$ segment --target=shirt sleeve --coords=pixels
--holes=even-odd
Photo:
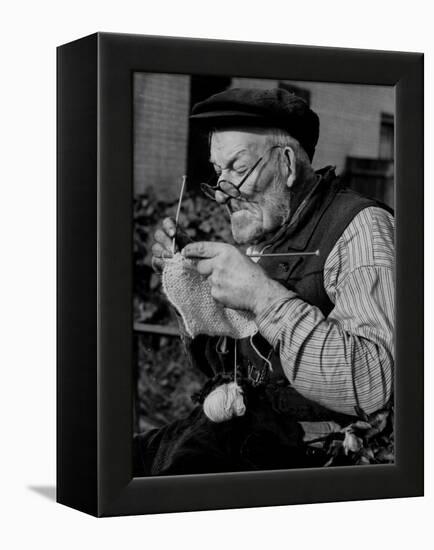
[[[291,291],[258,315],[256,320],[260,332],[279,353],[284,373],[296,390],[306,397],[336,411],[354,415],[358,407],[369,414],[385,406],[389,400],[393,390],[394,344],[394,223],[392,215],[379,207],[370,207],[361,211],[349,225],[333,248],[326,261],[324,269],[324,287],[334,307],[328,317],[324,316],[320,309],[305,302]]]

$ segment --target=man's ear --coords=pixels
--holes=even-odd
[[[297,177],[297,172],[298,168],[296,156],[294,151],[292,147],[286,146],[283,151],[286,173],[286,184],[289,189],[292,187]]]

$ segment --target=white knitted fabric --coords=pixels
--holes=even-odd
[[[258,329],[254,321],[254,317],[252,313],[233,309],[225,307],[214,299],[211,294],[211,287],[206,277],[201,276],[194,268],[194,261],[185,258],[178,252],[174,257],[166,261],[162,276],[163,289],[170,302],[177,310],[183,319],[186,331],[192,338],[200,334],[204,334],[212,336],[228,336],[236,339],[248,337],[256,333]]]

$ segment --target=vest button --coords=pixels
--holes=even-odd
[[[280,270],[284,272],[288,272],[289,270],[289,264],[287,263],[279,263],[279,266],[278,266]]]

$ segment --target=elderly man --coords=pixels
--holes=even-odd
[[[180,227],[176,229],[177,241],[184,257],[199,259],[195,264],[197,271],[210,282],[212,296],[219,304],[253,314],[258,331],[253,339],[236,341],[203,335],[184,339],[193,363],[211,376],[205,395],[232,370],[233,360],[230,350],[237,346],[248,400],[251,405],[250,420],[242,423],[237,419],[214,425],[205,418],[200,407],[186,420],[142,438],[136,447],[144,473],[159,474],[309,466],[316,464],[303,445],[303,431],[299,422],[330,421],[345,425],[359,416],[380,410],[390,403],[393,389],[394,249],[393,218],[384,206],[342,187],[331,166],[315,172],[311,164],[319,133],[318,117],[303,100],[283,90],[231,89],[210,97],[193,108],[192,118],[209,132],[210,159],[216,174],[215,181],[201,186],[208,197],[225,207],[229,213],[235,245],[213,242],[188,243]],[[156,234],[153,249],[153,266],[160,271],[171,254],[171,245],[175,232],[174,220],[165,219]],[[319,255],[302,255],[319,250]]]

